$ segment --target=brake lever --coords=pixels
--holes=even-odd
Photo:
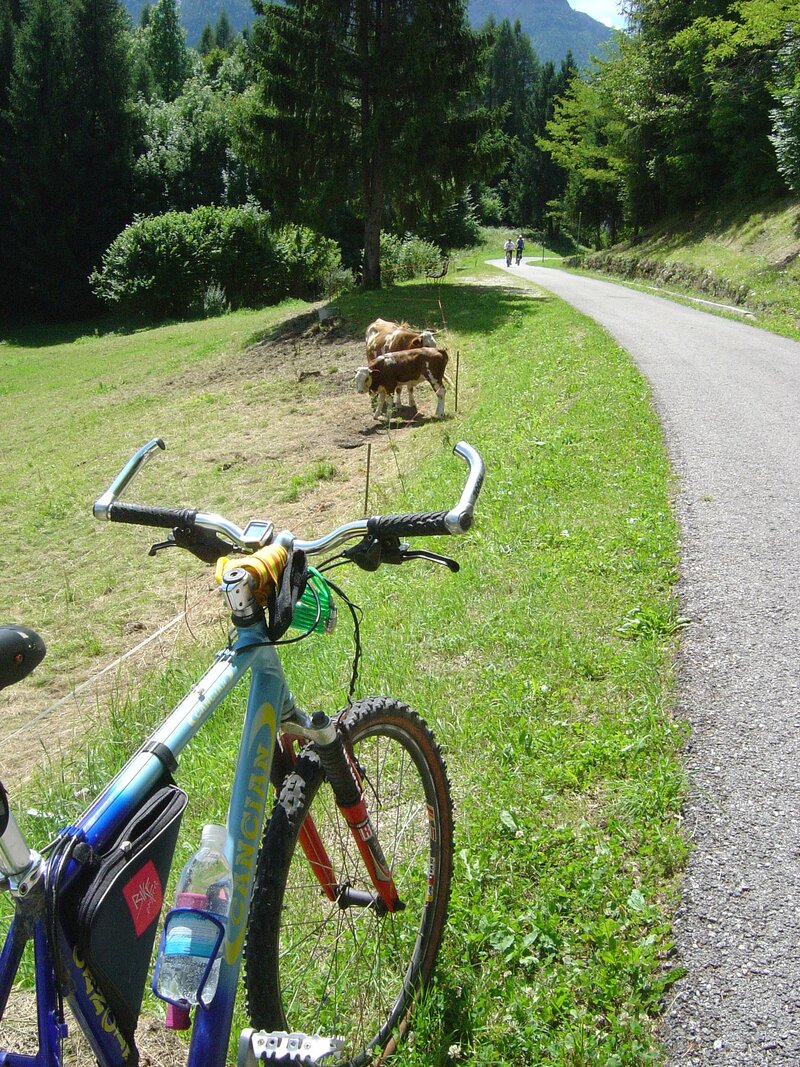
[[[152,545],[148,553],[149,556],[154,556],[160,551],[174,547],[185,549],[203,562],[212,565],[222,556],[226,556],[238,551],[237,547],[221,539],[215,533],[196,526],[194,530],[176,528],[171,531],[166,540]]]
[[[368,535],[355,545],[341,553],[365,571],[375,571],[383,563],[398,565],[413,559],[426,559],[446,566],[454,573],[459,572],[460,566],[456,561],[448,557],[425,550],[410,550],[408,543],[402,542],[396,537],[378,538]]]
[[[456,573],[460,570],[460,566],[458,562],[452,558],[425,550],[411,550],[400,553],[403,557],[396,562],[403,562],[407,560],[418,559],[425,559],[446,566],[452,573]]]

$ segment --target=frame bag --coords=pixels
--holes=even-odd
[[[173,855],[187,796],[173,783],[156,789],[145,801],[111,845],[95,854],[87,872],[80,880],[73,911],[75,940],[114,1014],[119,1028],[132,1044],[141,1006],[145,984]]]

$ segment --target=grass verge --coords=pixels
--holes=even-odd
[[[659,1061],[654,1027],[664,990],[675,974],[669,964],[668,903],[685,852],[678,828],[682,781],[677,755],[684,731],[670,716],[671,658],[679,620],[671,593],[677,570],[677,531],[670,511],[668,466],[646,384],[605,333],[558,301],[507,286],[462,284],[456,271],[442,286],[410,285],[341,300],[343,316],[362,324],[379,314],[419,323],[447,320],[449,348],[461,351],[460,414],[392,439],[398,482],[378,489],[370,510],[437,509],[456,498],[464,471],[449,451],[463,437],[482,451],[488,471],[475,528],[464,540],[434,546],[458,555],[460,575],[422,564],[365,575],[337,573],[366,612],[360,693],[387,693],[407,700],[429,720],[446,750],[456,800],[457,856],[450,922],[435,983],[417,1016],[414,1034],[395,1062],[408,1067],[441,1065],[640,1064]],[[30,789],[40,811],[71,815],[97,789],[192,681],[203,655],[199,652],[148,678],[140,693],[115,703],[106,731],[95,731],[67,765],[51,768]],[[243,705],[234,694],[182,762],[178,780],[190,786],[191,800],[173,870],[195,849],[201,823],[223,817]],[[349,673],[349,632],[344,622],[331,638],[307,641],[284,656],[290,683],[308,708],[341,705]],[[40,843],[52,825],[47,816],[27,821]]]
[[[800,340],[800,205],[796,198],[775,203],[746,205],[693,219],[672,219],[633,245],[618,246],[602,253],[590,253],[582,258],[588,268],[618,275],[629,281],[640,281],[688,298],[696,297],[744,307],[753,312],[757,326]]]

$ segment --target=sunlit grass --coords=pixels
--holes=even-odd
[[[457,499],[465,469],[451,454],[452,444],[466,438],[483,453],[488,471],[475,526],[465,539],[432,541],[429,547],[454,554],[462,566],[458,576],[428,563],[385,568],[373,575],[338,570],[338,580],[364,609],[364,652],[357,693],[386,693],[405,699],[424,715],[444,745],[456,799],[457,853],[451,916],[435,984],[417,1017],[412,1040],[395,1059],[400,1066],[638,1064],[657,1062],[656,1021],[664,988],[674,976],[667,963],[669,902],[684,853],[678,826],[683,781],[676,754],[684,733],[671,716],[671,655],[680,620],[672,597],[678,562],[676,526],[669,507],[670,475],[647,386],[608,335],[558,301],[506,287],[465,285],[455,269],[441,285],[406,285],[341,299],[342,314],[361,328],[378,314],[436,327],[461,356],[459,413],[393,438],[397,480],[375,486],[371,511],[438,510]],[[67,768],[50,768],[29,790],[38,810],[72,815],[112,772],[198,674],[211,649],[199,649],[148,678],[140,693],[116,701],[107,728],[95,731]],[[223,818],[243,708],[241,696],[233,696],[182,759],[178,779],[191,795],[173,871],[196,849],[202,823]],[[289,684],[307,709],[341,707],[346,696],[352,646],[346,611],[336,633],[286,650]],[[39,817],[25,824],[40,839],[51,827]],[[107,446],[125,454],[116,427]]]

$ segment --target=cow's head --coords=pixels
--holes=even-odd
[[[429,330],[425,330],[421,332],[421,347],[436,348],[436,342],[433,333]]]
[[[368,393],[372,382],[372,375],[369,367],[358,367],[355,373],[355,384],[357,393]]]

